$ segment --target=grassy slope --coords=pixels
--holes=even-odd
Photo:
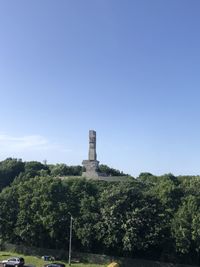
[[[141,260],[136,259],[134,260],[130,260],[129,262],[128,258],[125,264],[125,261],[123,265],[120,264],[120,266],[127,267],[194,267],[196,266],[187,265],[183,265],[167,263],[157,262],[150,261],[144,260],[139,259]],[[40,258],[42,257],[30,256],[10,252],[0,251],[0,261],[7,259],[14,256],[20,256],[24,257],[25,261],[25,264],[30,266],[31,267],[43,267],[45,263],[46,264],[51,262],[49,261],[45,261]],[[107,267],[107,265],[89,264],[78,263],[78,264],[73,263],[72,262],[71,267]],[[63,263],[68,267],[68,262],[62,261],[55,261]]]
[[[0,251],[0,261],[5,260],[11,257],[16,256],[20,256],[24,257],[25,261],[25,264],[34,266],[39,267],[43,267],[45,263],[46,264],[51,262],[48,261],[45,261],[40,258],[41,257],[31,256],[23,255],[15,253],[10,252]],[[79,263],[74,264],[74,263],[70,266],[75,267],[105,267],[105,265],[89,264],[83,264]],[[62,263],[66,264],[67,267],[68,265],[68,263],[62,261],[63,262]],[[57,262],[62,262],[61,261],[55,261]]]

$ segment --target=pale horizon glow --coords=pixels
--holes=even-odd
[[[1,156],[0,160],[3,160],[10,157],[21,159],[25,161],[28,160],[34,160],[42,162],[48,158],[49,158],[49,155],[53,154],[53,153],[59,156],[61,154],[66,154],[66,155],[71,153],[71,149],[64,148],[61,144],[51,142],[51,141],[42,136],[38,135],[17,136],[13,136],[5,134],[0,134],[0,138]]]

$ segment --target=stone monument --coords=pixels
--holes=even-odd
[[[100,175],[99,175],[98,171],[99,161],[97,161],[96,146],[96,133],[94,130],[90,130],[89,133],[89,149],[88,160],[83,160],[82,164],[85,169],[85,170],[82,174],[83,177],[92,178],[94,179],[99,178]]]

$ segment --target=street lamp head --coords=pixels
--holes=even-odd
[[[69,212],[67,213],[70,215],[71,219],[74,219],[71,213]]]

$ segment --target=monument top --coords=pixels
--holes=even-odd
[[[88,160],[92,161],[96,161],[97,157],[96,152],[96,132],[94,130],[90,130],[89,133],[89,153]]]
[[[92,134],[96,134],[96,131],[94,130],[89,130],[89,135]]]
[[[96,146],[96,131],[92,130],[89,130],[89,147],[88,160],[84,160],[83,163],[84,169],[85,167],[85,172],[82,173],[82,176],[89,178],[97,179],[99,177],[98,168],[99,162],[97,161]]]

